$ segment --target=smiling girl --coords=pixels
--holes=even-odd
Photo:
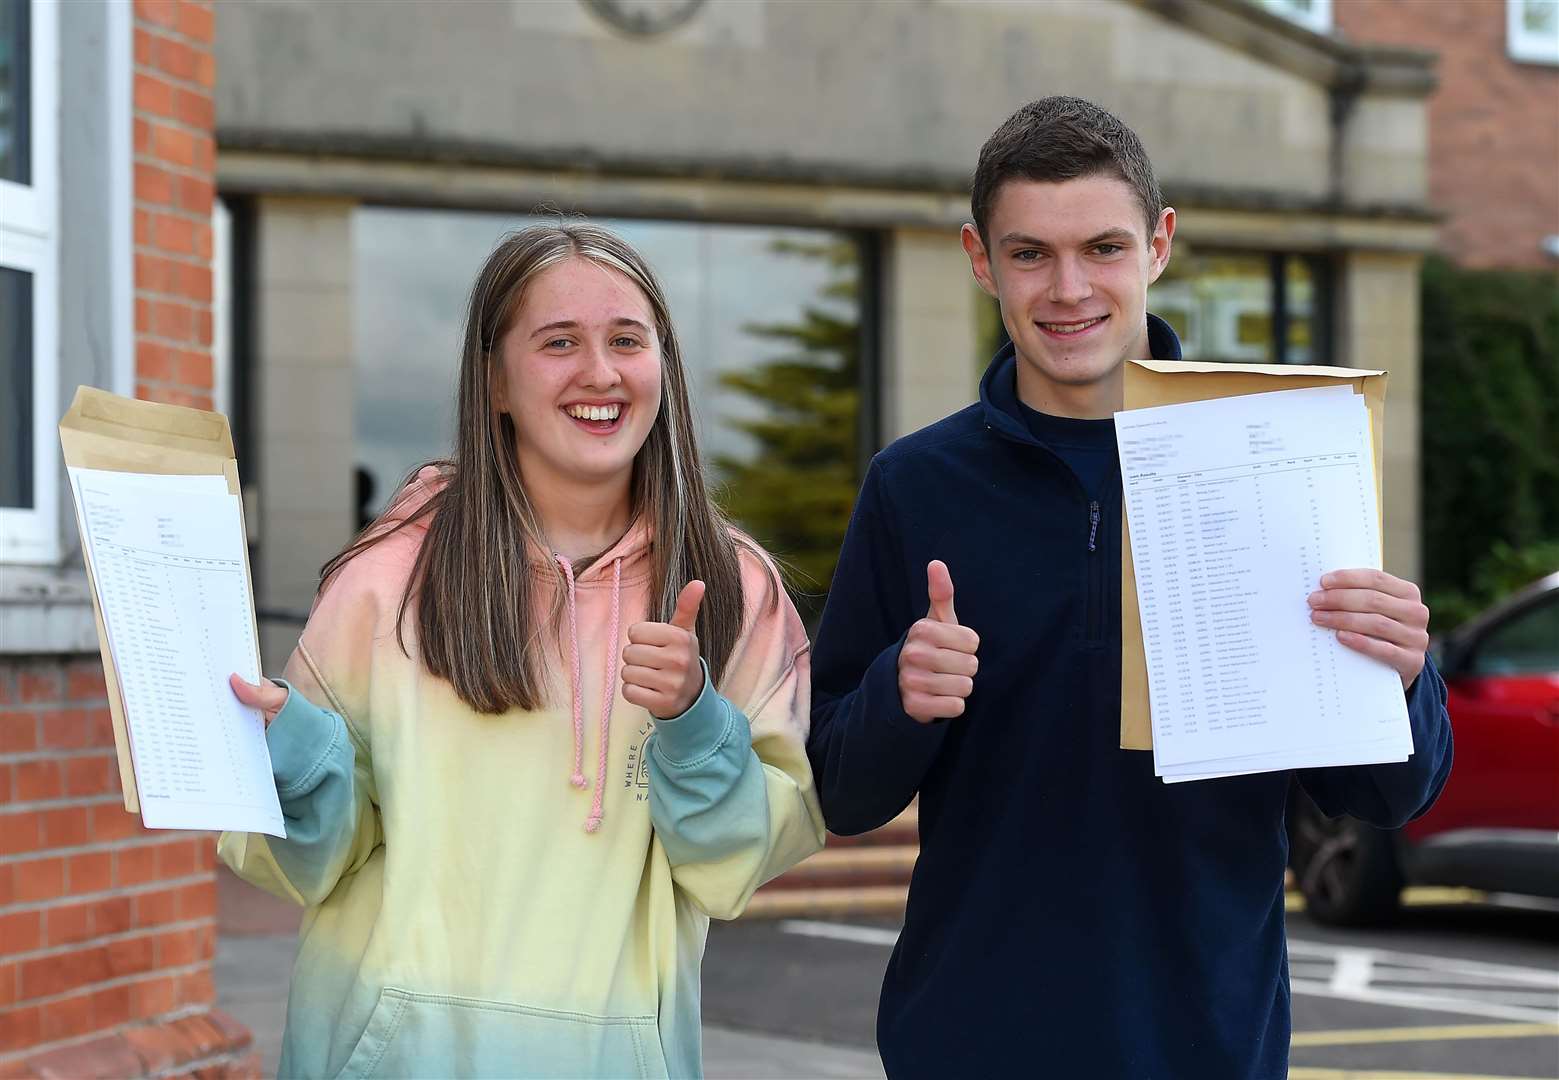
[[[424,467],[375,524],[326,566],[313,610],[281,683],[231,682],[239,699],[263,711],[288,839],[226,833],[220,855],[243,879],[307,907],[293,975],[281,1076],[693,1076],[701,1073],[699,971],[709,919],[737,916],[756,887],[822,847],[823,827],[804,748],[809,713],[808,641],[770,561],[711,505],[700,468],[684,369],[662,289],[640,255],[607,230],[574,224],[527,229],[504,238],[482,268],[470,296],[459,388],[459,427],[454,459]]]

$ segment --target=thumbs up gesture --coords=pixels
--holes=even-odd
[[[921,724],[962,715],[978,668],[976,653],[979,643],[978,635],[971,629],[959,625],[954,608],[954,590],[949,571],[943,562],[935,559],[927,566],[928,614],[911,627],[898,658],[898,684],[903,710]]]
[[[687,711],[701,692],[703,681],[699,644],[695,631],[697,615],[705,592],[705,583],[694,579],[681,590],[670,623],[642,622],[631,625],[628,630],[628,645],[623,649],[622,694],[630,703],[643,706],[657,719],[672,719]]]

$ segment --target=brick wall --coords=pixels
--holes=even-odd
[[[1439,87],[1429,101],[1431,201],[1449,215],[1443,233],[1443,247],[1451,257],[1469,267],[1552,268],[1559,264],[1540,250],[1544,236],[1559,234],[1559,189],[1554,170],[1559,161],[1559,67],[1512,61],[1506,49],[1506,7],[1504,2],[1447,2],[1443,0],[1346,0],[1333,6],[1338,34],[1357,43],[1413,46],[1437,51]]]
[[[212,1006],[217,897],[213,838],[208,834],[145,830],[123,809],[101,661],[90,656],[0,656],[0,1077],[197,1076],[202,1079],[259,1075],[249,1031]],[[214,178],[212,8],[189,0],[135,0],[133,99],[136,391],[140,397],[210,408],[212,383],[211,218]]]
[[[214,195],[214,17],[210,4],[179,0],[135,0],[133,121],[136,372],[136,393],[143,398],[209,409],[212,401],[212,211]]]

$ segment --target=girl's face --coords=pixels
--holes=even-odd
[[[649,301],[629,278],[615,270],[576,256],[543,272],[531,281],[514,322],[499,344],[498,408],[513,418],[520,465],[529,482],[551,480],[586,486],[628,481],[634,461],[657,416],[661,398],[661,350]]]

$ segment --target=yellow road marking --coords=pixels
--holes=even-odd
[[[1290,1040],[1293,1047],[1311,1047],[1451,1040],[1559,1036],[1559,1024],[1527,1023],[1479,1024],[1302,1032],[1295,1032]]]
[[[1291,1068],[1288,1074],[1288,1080],[1531,1080],[1527,1078],[1507,1075],[1476,1075],[1459,1072],[1453,1073],[1388,1071],[1348,1069],[1313,1068]]]
[[[1430,906],[1480,903],[1486,899],[1486,894],[1477,890],[1455,887],[1425,887],[1409,887],[1403,891],[1401,903],[1406,906]],[[1305,906],[1303,896],[1298,891],[1290,889],[1285,894],[1285,911],[1291,913],[1304,911]]]

